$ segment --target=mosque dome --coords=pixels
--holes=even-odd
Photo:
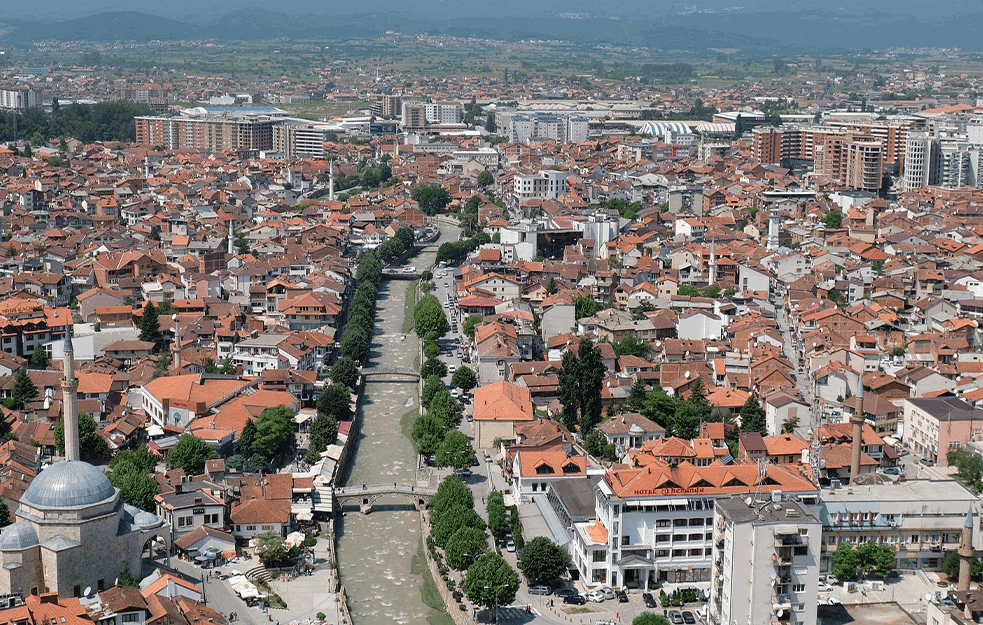
[[[54,464],[41,471],[33,480],[23,495],[22,501],[29,505],[52,508],[73,508],[89,506],[109,499],[115,495],[115,488],[105,474],[90,464],[80,461],[62,461]]]
[[[32,524],[26,521],[21,521],[6,527],[0,535],[0,551],[19,551],[39,544],[39,540],[35,530]]]

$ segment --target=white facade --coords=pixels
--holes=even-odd
[[[428,123],[440,125],[457,124],[461,122],[463,118],[463,105],[459,103],[449,102],[443,102],[439,103],[425,103],[426,118]]]
[[[551,170],[543,170],[535,174],[515,175],[513,182],[513,191],[516,201],[520,202],[532,199],[555,199],[567,191],[567,184],[566,179],[572,174],[568,172]]]
[[[568,115],[545,113],[532,113],[530,114],[518,114],[511,118],[509,130],[510,140],[514,142],[536,142],[546,140],[553,140],[559,142],[578,142],[585,141],[588,136],[588,118],[577,115]]]
[[[822,525],[810,511],[794,502],[747,496],[717,501],[713,522],[713,574],[709,607],[710,622],[714,625],[733,623],[768,623],[811,624],[817,621],[819,559]]]
[[[24,110],[30,108],[36,108],[41,106],[41,92],[27,88],[0,88],[0,109],[13,110]]]

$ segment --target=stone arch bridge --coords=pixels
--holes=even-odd
[[[357,501],[362,514],[369,514],[375,501],[382,497],[389,496],[399,496],[409,499],[418,510],[423,509],[430,501],[436,493],[437,489],[432,487],[424,487],[406,484],[387,484],[380,485],[358,485],[334,489],[334,496],[338,511],[344,504]]]

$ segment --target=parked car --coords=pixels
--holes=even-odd
[[[554,590],[554,595],[557,597],[567,597],[579,595],[578,591],[575,588],[567,586],[563,586]]]
[[[605,601],[606,597],[604,592],[599,589],[588,592],[586,596],[587,600],[598,603]]]
[[[514,541],[515,540],[509,539],[507,540],[506,541],[506,550],[509,552],[515,552],[516,550],[516,545]]]
[[[644,604],[647,608],[657,608],[658,606],[656,601],[654,597],[651,593],[645,592],[642,596]]]
[[[696,623],[696,620],[692,612],[687,611],[683,611],[682,616],[685,624],[692,625]]]
[[[459,471],[459,475],[462,477],[466,478],[471,476],[472,474],[471,470],[467,468],[464,468]]]
[[[549,595],[552,593],[552,589],[548,586],[544,585],[537,585],[529,588],[529,593],[533,595]]]
[[[456,370],[456,365],[452,364],[451,364],[447,367],[449,375],[450,374],[453,374]]]
[[[819,592],[829,592],[833,590],[832,586],[831,586],[827,583],[823,582],[819,582],[818,589]]]
[[[617,598],[620,603],[628,603],[629,601],[627,594],[624,590],[616,590],[615,594]]]
[[[929,458],[925,457],[920,460],[921,464],[927,467],[931,467],[935,464],[933,460]]]
[[[683,625],[685,622],[680,612],[676,610],[669,611],[669,619],[673,625]]]
[[[615,600],[615,594],[612,588],[608,587],[604,587],[597,589],[603,593],[606,599],[611,600]]]
[[[899,476],[901,472],[898,467],[886,467],[881,470],[882,473],[886,475]]]
[[[586,604],[587,600],[583,595],[579,593],[563,597],[563,603],[568,604],[578,605],[582,605]]]

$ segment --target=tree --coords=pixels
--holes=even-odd
[[[795,429],[799,427],[799,421],[798,417],[789,417],[783,421],[781,428],[781,434],[790,434],[794,433]]]
[[[431,536],[436,544],[441,548],[445,548],[451,536],[460,529],[466,527],[474,527],[483,531],[486,526],[484,522],[472,507],[468,507],[461,505],[454,505],[443,512],[440,516],[433,520],[431,530]]]
[[[447,430],[451,430],[459,426],[463,417],[463,412],[459,403],[447,390],[437,391],[431,400],[430,405],[428,410],[428,414],[441,420]]]
[[[493,491],[488,495],[486,509],[489,521],[488,524],[490,530],[494,536],[500,538],[510,531],[511,527],[504,503],[504,495],[499,491]]]
[[[447,367],[445,363],[437,358],[431,358],[426,360],[420,370],[420,375],[424,376],[424,377],[437,376],[441,378],[447,375]]]
[[[871,578],[884,579],[888,577],[896,565],[896,553],[891,545],[877,545],[873,540],[869,540],[858,546],[857,551],[861,569],[862,578]]]
[[[99,459],[106,455],[108,448],[106,440],[97,433],[98,426],[89,414],[82,413],[78,415],[79,429],[79,450],[83,459]],[[64,418],[56,424],[54,432],[56,447],[59,454],[65,454]]]
[[[123,450],[117,452],[110,464],[106,474],[113,485],[120,489],[122,499],[127,503],[147,511],[154,511],[156,506],[154,498],[160,491],[159,485],[153,476],[156,465],[156,460],[145,444],[135,451]]]
[[[414,421],[411,433],[411,437],[414,443],[417,453],[426,456],[430,456],[436,453],[440,448],[445,436],[447,429],[442,420],[429,414],[418,416]]]
[[[11,394],[10,408],[16,410],[24,408],[25,404],[35,398],[38,394],[38,390],[29,376],[26,368],[22,368],[18,372],[15,378],[15,382]]]
[[[546,537],[539,536],[526,543],[523,549],[521,565],[521,570],[530,583],[546,582],[557,578],[568,568],[570,560],[566,552]]]
[[[697,411],[693,404],[689,401],[680,401],[677,405],[672,422],[672,432],[674,436],[688,440],[692,440],[698,436],[700,419],[697,415]]]
[[[0,497],[0,528],[6,527],[12,523],[12,516],[10,512],[9,508],[4,500]]]
[[[577,354],[572,350],[566,350],[563,355],[561,361],[561,368],[558,375],[558,398],[562,406],[561,421],[569,431],[574,432],[579,418],[580,396],[580,363]]]
[[[651,353],[651,346],[648,342],[639,340],[633,336],[629,335],[619,342],[615,342],[612,346],[616,355],[619,356],[631,355],[647,359]]]
[[[477,528],[469,527],[464,527],[455,532],[448,541],[445,549],[445,553],[448,565],[455,570],[466,570],[481,556],[487,552],[487,538],[485,532]]]
[[[435,455],[435,460],[438,467],[452,467],[457,470],[472,466],[475,459],[475,453],[470,439],[463,433],[457,430],[449,430]]]
[[[140,580],[134,577],[127,566],[119,573],[117,581],[117,586],[138,588]]]
[[[432,399],[436,393],[447,388],[440,377],[436,375],[431,375],[427,377],[426,376],[423,388],[421,392],[421,405],[425,408],[429,408]]]
[[[644,408],[647,393],[646,386],[642,379],[637,379],[632,386],[626,404],[629,409],[638,412],[639,412]]]
[[[443,479],[428,507],[431,513],[431,521],[437,519],[448,509],[456,505],[474,508],[474,500],[472,492],[457,476],[452,475]]]
[[[451,380],[452,384],[466,393],[476,387],[477,383],[477,377],[474,371],[470,367],[462,366],[454,372]]]
[[[451,196],[449,192],[438,184],[428,183],[422,183],[412,187],[410,191],[411,198],[419,204],[422,211],[428,215],[434,215],[443,210],[451,200]]]
[[[859,563],[859,557],[849,542],[841,541],[838,545],[834,553],[832,558],[830,571],[840,580],[856,580]]]
[[[236,451],[245,458],[249,458],[253,453],[253,447],[256,437],[256,425],[253,420],[248,418],[236,443]]]
[[[350,356],[342,356],[335,362],[330,371],[330,377],[333,382],[340,384],[350,389],[354,389],[358,383],[360,373],[358,366]]]
[[[461,588],[469,600],[473,603],[494,611],[500,606],[510,604],[515,598],[519,585],[518,575],[499,554],[489,553],[482,556],[469,567]]]
[[[139,339],[143,341],[158,343],[161,339],[158,315],[158,310],[153,301],[149,301],[144,308],[144,311],[139,323],[140,334]]]
[[[743,432],[757,432],[767,436],[767,424],[765,412],[755,394],[751,394],[743,405],[740,410],[741,428]]]
[[[647,418],[654,421],[667,430],[671,429],[672,423],[676,410],[677,401],[674,397],[670,397],[661,387],[657,387],[646,394],[645,402],[641,410],[641,414]]]
[[[700,297],[700,292],[694,285],[685,284],[678,287],[677,294],[681,296],[692,297]]]
[[[838,210],[833,210],[824,215],[823,221],[826,228],[833,229],[838,229],[842,227],[842,213]]]
[[[218,453],[205,442],[190,434],[184,434],[168,454],[166,460],[167,469],[182,468],[188,476],[199,475],[203,473],[206,461],[218,457]]]
[[[976,454],[968,452],[963,449],[953,449],[948,452],[946,456],[949,466],[956,467],[956,475],[958,479],[974,490],[978,491],[983,490],[983,458]]]
[[[698,421],[702,422],[709,421],[711,417],[712,408],[706,397],[706,392],[704,387],[702,378],[697,378],[694,382],[691,388],[690,396],[688,400],[694,407]]]
[[[632,625],[670,625],[670,623],[664,616],[649,612],[646,612],[633,619]]]
[[[580,319],[586,317],[590,317],[596,314],[601,309],[601,305],[596,301],[584,295],[577,295],[572,298],[572,301],[575,307],[575,318]]]
[[[602,359],[600,349],[589,339],[583,338],[580,343],[578,350],[579,370],[580,377],[579,384],[580,422],[582,435],[588,433],[600,422],[602,416],[601,393],[605,369]]]
[[[433,332],[439,337],[445,335],[449,328],[449,326],[446,315],[438,299],[432,295],[426,295],[418,302],[414,308],[414,330],[418,336],[424,337]]]
[[[47,368],[49,360],[47,352],[42,345],[38,345],[31,357],[30,362],[31,367],[42,370]]]
[[[487,170],[483,170],[478,176],[476,181],[478,186],[481,188],[484,188],[494,184],[494,177],[492,173]]]
[[[267,532],[256,537],[257,543],[256,552],[264,566],[274,568],[280,565],[288,556],[288,551],[285,539],[281,536],[273,532]]]
[[[265,409],[256,420],[256,438],[253,444],[253,453],[259,456],[268,463],[287,448],[289,443],[293,441],[295,428],[293,421],[293,412],[287,407],[282,405]]]
[[[434,358],[438,357],[441,351],[439,345],[436,341],[426,341],[423,349],[424,357],[428,359]]]
[[[464,320],[463,329],[464,334],[472,338],[474,338],[476,327],[483,322],[483,317],[480,315],[474,314],[469,316]]]
[[[309,434],[308,451],[305,457],[305,461],[309,464],[314,464],[320,459],[321,453],[325,451],[329,445],[334,444],[337,438],[339,427],[337,419],[333,415],[319,411],[312,422]]]
[[[317,412],[332,416],[338,421],[349,421],[352,419],[351,400],[349,387],[341,383],[336,382],[325,387],[322,391],[317,402]]]

